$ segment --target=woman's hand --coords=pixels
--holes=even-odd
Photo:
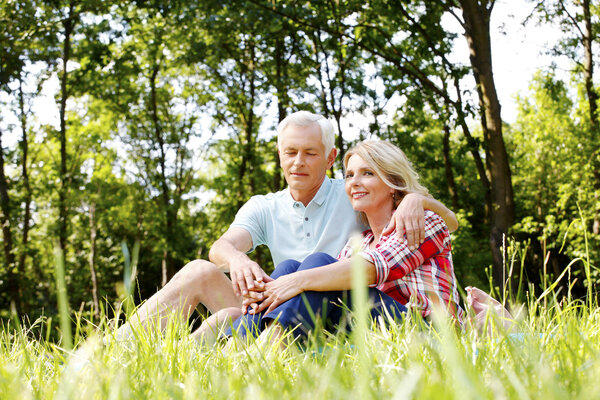
[[[253,314],[259,313],[266,309],[268,313],[275,309],[279,305],[304,291],[301,284],[301,271],[282,276],[275,280],[265,284],[265,290],[259,293],[254,291],[255,295],[263,298],[256,308],[252,306],[252,303],[244,304],[247,310],[248,306],[252,307],[252,311],[249,311]],[[246,300],[254,302],[255,306],[258,299],[251,299],[248,297],[243,301],[246,303]]]

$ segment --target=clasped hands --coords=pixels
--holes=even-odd
[[[246,295],[243,295],[242,310],[243,314],[249,313],[256,314],[265,310],[269,313],[281,304],[304,291],[299,283],[298,271],[290,274],[282,276],[277,279],[266,282],[255,282],[253,289],[249,290]]]

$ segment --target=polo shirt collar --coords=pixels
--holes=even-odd
[[[319,206],[320,206],[324,203],[326,199],[329,194],[332,184],[332,180],[326,176],[321,186],[316,194],[313,198],[309,203],[310,204],[314,203]],[[286,188],[288,198],[291,204],[294,204],[298,202],[293,198],[290,192],[289,187]]]
[[[311,203],[313,202],[318,205],[321,206],[326,199],[329,194],[330,189],[332,185],[331,179],[326,176],[320,188],[312,200]]]

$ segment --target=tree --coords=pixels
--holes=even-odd
[[[576,0],[572,1],[557,0],[537,2],[534,11],[542,22],[557,22],[564,36],[553,48],[553,54],[561,56],[565,56],[574,62],[577,75],[581,76],[587,101],[587,137],[585,143],[592,146],[588,160],[584,165],[592,171],[594,178],[595,200],[593,220],[593,233],[596,235],[600,234],[600,153],[597,144],[600,140],[600,126],[598,112],[598,102],[599,96],[598,91],[594,84],[594,42],[597,42],[597,31],[598,17],[597,12],[589,0]]]

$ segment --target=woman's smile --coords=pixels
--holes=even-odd
[[[388,186],[359,155],[354,154],[348,159],[346,174],[346,191],[353,207],[357,211],[362,211],[367,213],[372,212],[378,213],[384,210],[386,211],[392,207],[393,203],[392,197],[393,189]]]

